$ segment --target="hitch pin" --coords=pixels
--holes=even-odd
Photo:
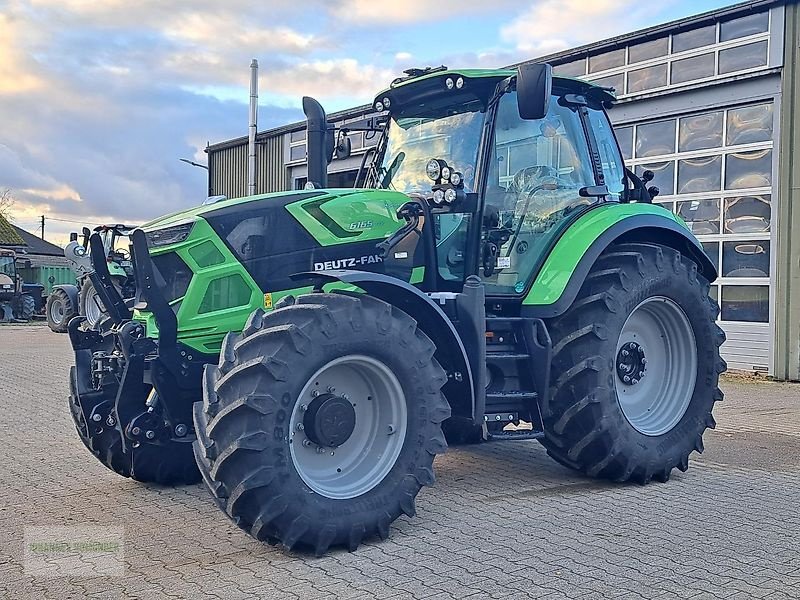
[[[158,401],[158,395],[155,388],[151,389],[151,390],[145,403],[148,408],[148,412],[152,412],[153,408],[154,408]]]

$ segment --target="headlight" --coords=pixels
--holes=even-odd
[[[452,90],[454,86],[454,81],[452,78],[448,77],[445,81],[445,85],[448,90]]]
[[[443,190],[439,189],[434,192],[433,196],[433,200],[435,204],[442,204],[445,199],[445,194]]]
[[[456,200],[457,194],[455,189],[451,188],[448,188],[444,193],[444,198],[447,203],[452,203]]]
[[[456,171],[452,173],[450,177],[450,181],[454,186],[458,186],[462,183],[463,177],[461,173]]]
[[[426,173],[429,178],[434,181],[438,180],[440,176],[442,171],[440,163],[437,159],[432,159],[427,162],[426,168]]]
[[[446,166],[441,169],[441,176],[443,180],[447,180],[450,178],[451,172],[450,168]]]
[[[382,102],[385,109],[389,109],[391,102],[389,98],[387,97],[383,99],[383,102]]]
[[[455,82],[455,85],[458,90],[462,89],[464,85],[464,81],[463,77],[458,77]]]
[[[384,109],[384,104],[382,101],[378,100],[375,104],[374,107],[376,111],[383,111]]]
[[[148,243],[151,247],[158,247],[178,243],[183,241],[189,236],[194,224],[193,222],[148,232],[146,236]]]

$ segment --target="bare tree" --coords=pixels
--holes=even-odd
[[[10,189],[6,188],[0,192],[0,215],[8,220],[12,220],[11,219],[10,211],[15,202]]]

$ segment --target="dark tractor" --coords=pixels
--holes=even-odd
[[[81,439],[100,461],[121,475],[169,485],[203,480],[220,508],[241,528],[258,539],[324,554],[331,545],[353,548],[375,535],[385,538],[398,515],[414,515],[419,488],[434,483],[433,460],[450,441],[539,440],[556,461],[589,476],[621,482],[667,481],[674,467],[686,471],[692,451],[701,452],[725,365],[718,350],[725,337],[715,321],[719,308],[708,292],[716,270],[682,220],[650,201],[658,190],[625,168],[605,109],[615,100],[611,92],[586,82],[553,76],[548,65],[527,65],[514,70],[413,70],[375,98],[375,109],[385,115],[385,128],[363,189],[326,189],[326,159],[346,145],[315,101],[305,97],[310,180],[307,189],[224,201],[163,217],[131,233],[137,292],[132,310],[125,305],[104,262],[100,236],[91,236],[92,280],[110,317],[97,331],[75,318],[68,327],[77,362],[71,372],[71,408]]]
[[[41,308],[41,301],[37,302],[37,298],[41,298],[44,286],[37,284],[25,284],[17,269],[17,263],[19,259],[14,251],[7,249],[0,248],[0,322],[29,321]]]
[[[89,239],[92,233],[88,228],[84,227],[82,233],[83,241],[79,244],[77,233],[72,233],[70,242],[65,249],[65,254],[77,276],[77,285],[65,284],[55,286],[47,299],[46,306],[47,323],[51,330],[57,333],[66,333],[69,320],[78,315],[85,316],[91,326],[96,327],[105,314],[105,308],[91,280],[81,265],[80,259],[88,250]],[[135,294],[135,282],[129,251],[129,237],[135,226],[119,224],[97,226],[94,230],[102,240],[103,256],[108,264],[109,273],[119,294],[124,298],[133,298]],[[76,263],[76,252],[79,259]]]

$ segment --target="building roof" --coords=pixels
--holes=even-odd
[[[55,256],[63,256],[63,248],[51,243],[12,224],[11,226],[22,241],[25,253],[29,254]]]
[[[17,232],[15,227],[4,217],[0,214],[0,246],[21,246],[25,245],[25,241]]]

